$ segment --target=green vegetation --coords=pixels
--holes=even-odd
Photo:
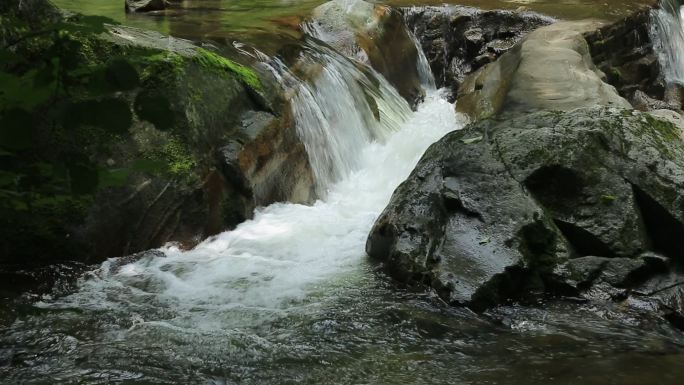
[[[230,73],[235,75],[240,81],[256,90],[261,90],[262,88],[261,82],[255,72],[249,68],[236,63],[215,53],[202,49],[198,49],[198,54],[194,59],[201,65],[207,68]]]
[[[168,166],[168,171],[174,175],[186,178],[192,178],[192,171],[196,168],[197,164],[187,147],[178,137],[172,137],[162,149],[159,156]]]

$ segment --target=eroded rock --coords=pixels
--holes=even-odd
[[[630,104],[618,94],[615,88],[603,82],[601,74],[593,64],[586,41],[582,33],[597,28],[601,23],[592,21],[562,22],[539,28],[525,37],[521,42],[495,62],[484,67],[467,77],[459,88],[457,110],[467,114],[474,119],[481,119],[501,114],[512,115],[544,110],[567,111],[577,108],[592,106],[609,106],[623,108],[631,108]]]
[[[642,256],[647,251],[659,252],[677,263],[684,262],[684,227],[681,188],[684,183],[684,145],[676,126],[647,114],[612,108],[585,108],[566,112],[537,112],[506,120],[485,120],[448,135],[430,148],[409,178],[396,191],[389,205],[375,224],[367,243],[367,253],[382,262],[392,274],[402,280],[429,284],[447,301],[477,309],[535,291],[554,291],[554,276],[559,268],[569,270],[576,289],[586,288],[599,279],[611,287],[622,289],[639,282],[641,273],[655,262]]]
[[[553,19],[535,13],[523,11],[519,12],[498,10],[492,11],[484,11],[469,7],[453,6],[443,6],[439,7],[415,7],[402,9],[408,26],[418,38],[429,62],[438,87],[449,87],[455,95],[459,85],[467,75],[487,64],[494,61],[513,46],[526,34],[540,27],[553,23]]]
[[[125,68],[125,91],[98,89],[97,97],[109,100],[125,118],[114,133],[96,125],[105,120],[120,118],[115,113],[93,120],[84,106],[97,106],[97,101],[90,100],[89,82],[72,82],[54,105],[39,106],[37,111],[44,116],[61,116],[53,109],[67,107],[74,119],[35,124],[34,134],[48,139],[68,135],[78,136],[79,147],[73,148],[46,140],[32,142],[41,163],[60,165],[75,157],[82,163],[92,188],[86,191],[59,190],[60,198],[39,209],[19,212],[10,205],[2,205],[2,231],[10,241],[0,245],[0,263],[39,265],[61,260],[77,260],[92,263],[161,246],[167,242],[176,242],[183,247],[191,247],[208,236],[233,227],[251,216],[255,207],[279,201],[309,202],[313,197],[313,178],[306,153],[296,134],[288,103],[277,91],[274,79],[229,59],[212,46],[201,48],[188,41],[130,27],[102,25],[103,33],[76,32],[70,45],[72,66],[91,68]],[[15,43],[15,49],[33,58],[40,58],[49,53],[50,41],[29,41]],[[92,23],[78,15],[59,16],[65,24]],[[36,159],[19,154],[13,166],[31,165]],[[57,20],[45,19],[35,21],[37,29],[48,28]],[[34,14],[27,9],[12,16],[24,20]],[[118,78],[107,71],[103,76],[110,83]],[[4,38],[14,38],[10,29],[1,31]],[[55,188],[51,184],[39,185],[41,189]],[[41,6],[53,9],[46,1]]]

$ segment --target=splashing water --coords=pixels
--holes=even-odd
[[[297,65],[316,73],[311,75],[314,79],[299,79],[281,63],[276,61],[271,67],[274,74],[287,89],[292,98],[292,106],[298,134],[305,146],[316,181],[318,196],[324,197],[332,184],[349,176],[351,172],[359,167],[360,150],[373,141],[383,141],[407,119],[411,112],[410,107],[383,77],[368,67],[362,67],[331,49],[309,38],[305,54],[301,56]]]
[[[659,9],[654,9],[651,13],[651,36],[654,43],[654,48],[658,55],[659,60],[664,72],[667,83],[675,83],[684,84],[684,9],[681,5],[680,0],[662,0]]]
[[[137,314],[142,322],[163,321],[169,326],[204,330],[249,325],[269,319],[296,308],[305,299],[323,293],[325,286],[356,269],[365,257],[364,248],[366,238],[374,221],[385,206],[397,185],[406,178],[428,146],[450,131],[462,127],[466,122],[455,114],[453,106],[433,90],[415,114],[394,129],[385,142],[369,141],[356,154],[357,169],[330,187],[327,197],[310,206],[291,204],[276,204],[258,211],[253,219],[230,231],[207,240],[191,251],[183,252],[173,247],[163,249],[166,257],[152,256],[116,269],[110,260],[91,277],[82,283],[79,292],[55,302],[41,304],[46,307],[74,307]]]

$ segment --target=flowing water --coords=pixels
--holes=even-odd
[[[429,70],[422,69],[428,96],[414,113],[380,75],[343,57],[313,39],[306,39],[302,64],[323,68],[313,82],[303,82],[276,58],[266,63],[292,97],[298,132],[306,146],[323,198],[312,205],[277,204],[258,210],[253,219],[208,240],[189,252],[169,246],[129,264],[112,259],[84,276],[69,294],[41,296],[38,301],[15,304],[13,321],[0,331],[0,383],[7,384],[407,384],[563,384],[676,385],[684,378],[684,335],[659,322],[623,310],[552,302],[540,307],[505,306],[481,315],[445,306],[430,293],[395,286],[366,256],[363,247],[372,224],[388,202],[394,189],[406,178],[429,144],[466,123],[439,92],[431,88]]]
[[[680,0],[661,0],[661,4],[660,8],[652,11],[652,23],[651,34],[652,38],[655,43],[655,49],[658,54],[667,81],[684,85],[684,9]]]

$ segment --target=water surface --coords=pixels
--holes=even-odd
[[[110,17],[118,22],[137,27],[156,30],[162,33],[193,40],[213,40],[223,43],[230,43],[237,41],[255,46],[269,54],[274,54],[283,44],[302,37],[298,26],[303,19],[309,16],[315,7],[325,2],[321,0],[186,0],[178,2],[169,10],[140,14],[128,14],[124,12],[123,0],[53,0],[58,6],[73,11]],[[624,16],[637,9],[650,0],[436,0],[381,0],[372,2],[399,6],[455,4],[471,6],[486,9],[516,9],[522,7],[563,19],[596,18],[614,20]]]

